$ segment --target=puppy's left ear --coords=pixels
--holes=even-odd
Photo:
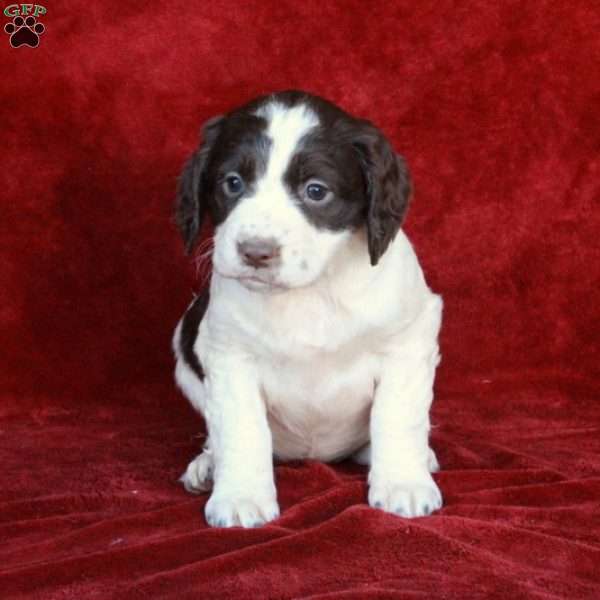
[[[353,144],[358,152],[365,180],[368,199],[367,227],[368,249],[371,263],[374,267],[395,237],[406,214],[412,190],[411,178],[404,158],[396,154],[385,136],[370,122],[361,122],[360,132]]]
[[[179,179],[175,213],[175,221],[182,236],[186,252],[190,254],[197,240],[202,222],[208,210],[210,192],[206,180],[206,171],[212,147],[218,136],[223,116],[218,116],[209,120],[203,125],[201,133],[202,142],[199,147],[188,160]]]

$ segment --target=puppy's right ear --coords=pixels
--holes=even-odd
[[[206,170],[211,150],[218,136],[224,116],[218,116],[211,119],[204,124],[201,131],[202,143],[186,163],[179,179],[175,213],[175,221],[182,236],[186,252],[191,253],[199,234],[201,225],[208,208],[208,200],[206,176]]]

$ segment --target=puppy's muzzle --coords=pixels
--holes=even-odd
[[[277,241],[271,238],[262,238],[254,237],[237,243],[237,249],[243,263],[256,269],[263,268],[271,268],[278,265],[280,261],[281,251],[281,246]]]

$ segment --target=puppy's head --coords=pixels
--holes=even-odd
[[[335,253],[357,229],[366,228],[367,253],[375,266],[397,233],[407,208],[411,188],[409,174],[404,160],[396,154],[382,133],[370,122],[354,118],[327,101],[303,92],[289,91],[262,97],[235,111],[207,122],[202,129],[202,143],[186,164],[179,185],[176,218],[188,253],[193,250],[203,218],[209,213],[215,226],[214,269],[223,276],[237,279],[249,289],[267,291],[308,285],[320,276]]]

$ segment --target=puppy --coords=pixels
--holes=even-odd
[[[428,442],[430,408],[435,370],[440,360],[437,338],[441,323],[442,299],[429,290],[412,247],[399,227],[407,209],[412,186],[406,164],[374,124],[353,117],[322,98],[299,91],[287,91],[258,98],[243,107],[208,121],[202,129],[202,143],[183,168],[175,215],[188,253],[194,250],[203,219],[209,215],[215,228],[210,288],[193,301],[175,329],[176,384],[206,421],[208,435],[203,452],[191,461],[181,480],[190,493],[213,489],[204,511],[208,524],[218,527],[256,527],[279,517],[272,458],[335,461],[350,456],[360,464],[370,465],[368,501],[372,507],[408,518],[427,515],[442,505],[442,496],[430,473],[439,467]]]

